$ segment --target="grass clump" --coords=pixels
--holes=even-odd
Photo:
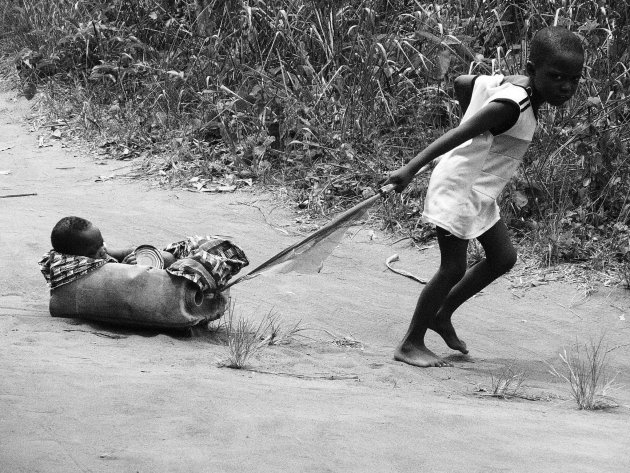
[[[250,320],[242,317],[238,318],[234,316],[234,306],[232,305],[227,314],[224,321],[224,326],[226,337],[226,341],[227,357],[220,364],[220,366],[235,369],[243,369],[252,356],[256,354],[265,344],[260,341],[265,329],[263,324],[264,320],[257,324]]]
[[[236,317],[233,302],[224,317],[222,325],[225,335],[225,341],[227,354],[226,358],[219,363],[220,366],[235,369],[243,369],[247,367],[249,361],[264,347],[289,343],[294,335],[303,330],[299,323],[286,327],[282,324],[277,314],[271,311],[259,322],[243,317]]]
[[[511,365],[509,366],[505,366],[497,373],[490,373],[490,389],[480,388],[477,392],[485,396],[493,397],[502,399],[521,398],[528,398],[523,391],[523,384],[526,377],[525,372],[519,372]]]
[[[525,372],[516,372],[512,366],[507,366],[496,375],[491,374],[491,385],[490,396],[506,399],[522,396],[522,389],[525,376]]]
[[[610,365],[609,354],[612,350],[604,344],[603,335],[599,340],[586,343],[576,343],[571,351],[564,350],[559,356],[562,363],[560,369],[551,365],[550,372],[567,383],[570,387],[572,397],[580,410],[593,410],[616,407],[615,403],[605,395],[615,382],[615,375],[610,375]]]
[[[265,345],[281,345],[290,343],[294,336],[306,329],[301,326],[301,321],[299,321],[294,324],[289,326],[285,326],[280,319],[279,315],[277,313],[269,312],[266,317],[266,329],[262,341]]]

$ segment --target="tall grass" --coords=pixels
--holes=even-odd
[[[565,108],[541,110],[540,131],[527,156],[523,173],[514,181],[502,204],[507,221],[517,229],[522,222],[535,222],[534,241],[545,250],[545,264],[592,257],[594,237],[617,236],[609,240],[610,254],[622,258],[630,254],[630,165],[627,160],[630,125],[629,6],[624,0],[596,1],[519,0],[514,2],[470,0],[426,2],[402,0],[138,0],[19,0],[0,3],[2,50],[16,55],[22,81],[36,84],[47,100],[51,116],[71,121],[77,131],[108,145],[113,154],[146,155],[145,170],[165,173],[172,183],[182,182],[191,175],[256,177],[268,183],[291,184],[295,199],[316,212],[348,204],[458,121],[459,109],[451,91],[452,79],[462,73],[521,73],[527,57],[527,42],[542,25],[563,24],[582,37],[587,54],[584,77],[577,96]],[[412,185],[400,204],[390,204],[386,221],[415,235],[422,231],[407,222],[416,214],[423,189]]]

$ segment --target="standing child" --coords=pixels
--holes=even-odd
[[[430,177],[422,219],[435,225],[441,258],[439,270],[427,284],[419,297],[408,331],[395,352],[395,360],[422,367],[451,365],[426,347],[424,340],[427,329],[436,331],[450,348],[467,354],[467,346],[457,335],[451,321],[454,311],[463,303],[513,267],[517,257],[506,227],[500,216],[496,200],[506,184],[516,171],[530,143],[536,127],[536,113],[543,103],[558,106],[569,100],[575,93],[582,73],[584,52],[578,37],[563,27],[546,27],[536,33],[530,44],[530,56],[526,66],[527,76],[477,76],[470,81],[466,75],[455,80],[455,91],[465,111],[460,125],[437,139],[404,166],[390,174],[385,184],[393,184],[399,193],[408,185],[420,169],[437,157],[442,156]],[[476,237],[485,251],[485,258],[467,270],[466,260],[468,241]],[[472,94],[466,92],[467,87],[472,88]]]

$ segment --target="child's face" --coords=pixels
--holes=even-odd
[[[546,102],[553,106],[557,106],[561,105],[567,101],[575,94],[582,74],[583,64],[583,57],[573,52],[556,51],[540,65],[536,65],[530,62],[527,65],[527,69],[532,81],[532,85],[536,95],[538,95],[542,102]]]
[[[107,253],[100,230],[94,226],[90,226],[80,234],[83,242],[84,251],[83,251],[81,256],[85,256],[96,259],[106,259]]]

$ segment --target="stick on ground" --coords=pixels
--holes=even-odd
[[[11,198],[15,197],[34,196],[38,194],[36,193],[25,193],[23,194],[16,194],[0,195],[0,198]]]

